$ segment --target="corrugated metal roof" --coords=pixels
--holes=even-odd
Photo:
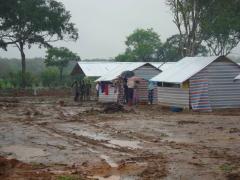
[[[78,64],[84,73],[87,77],[99,77],[105,74],[111,70],[117,67],[121,63],[113,62],[78,62]]]
[[[136,67],[140,65],[138,64],[144,64],[144,62],[86,62],[80,61],[82,62],[78,62],[78,64],[79,66],[87,77],[99,77],[103,76],[109,72],[119,67],[119,69],[124,68],[124,67],[127,68],[130,64],[132,67]],[[174,62],[165,62],[167,63],[159,62],[149,62],[150,64],[159,69],[163,71],[175,64]]]
[[[177,63],[175,62],[164,62],[166,63],[162,62],[150,62],[150,64],[151,64],[155,67],[161,70],[162,71],[164,71],[169,68],[173,65]]]
[[[111,81],[115,79],[120,75],[121,75],[122,72],[127,71],[132,71],[148,63],[140,62],[127,62],[125,63],[120,64],[115,68],[113,69],[109,72],[97,79],[96,81]]]
[[[173,83],[180,84],[187,80],[194,75],[210,64],[218,58],[217,56],[213,56],[209,57],[186,57],[179,61],[175,64],[170,67],[158,75],[151,79],[151,81],[162,82]]]
[[[237,80],[240,80],[240,74],[233,79]]]

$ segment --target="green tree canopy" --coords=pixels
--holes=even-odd
[[[151,29],[143,30],[145,29],[136,29],[131,35],[127,37],[127,39],[125,43],[127,47],[127,48],[124,54],[121,54],[115,58],[118,61],[138,61],[147,62],[154,61],[158,61],[159,54],[159,50],[162,45],[159,35]]]
[[[203,39],[207,45],[209,49],[210,54],[217,55],[224,55],[230,52],[240,41],[240,20],[239,22],[240,16],[240,0],[230,0],[228,1],[224,0],[220,0],[216,1],[212,0],[205,3],[203,7],[204,11],[201,21],[201,28],[203,36]]]
[[[67,48],[62,47],[60,48],[51,48],[47,50],[47,54],[45,60],[45,64],[48,66],[54,66],[58,68],[59,70],[60,79],[62,82],[63,76],[63,71],[65,67],[67,67],[70,61],[75,61],[80,60],[80,57],[78,56],[74,53],[67,49]]]
[[[25,87],[26,83],[25,81],[26,65],[25,55],[24,50],[26,46],[30,49],[33,44],[37,44],[40,46],[51,47],[50,43],[60,40],[78,40],[78,33],[76,28],[74,24],[70,22],[71,15],[68,10],[67,12],[63,4],[54,0],[0,0],[1,7],[0,10],[0,47],[7,50],[8,45],[12,44],[16,46],[19,50],[21,55],[22,65],[22,86]]]
[[[44,70],[41,74],[41,78],[43,86],[51,87],[56,86],[60,83],[57,83],[59,79],[58,80],[59,74],[58,69],[54,67],[50,68],[48,68]]]
[[[229,53],[231,49],[239,43],[240,39],[240,20],[239,22],[240,14],[240,1],[238,0],[175,0],[166,0],[167,5],[169,6],[173,14],[173,21],[178,29],[181,40],[180,39],[181,44],[179,45],[182,56],[193,56],[197,55],[199,51],[198,49],[204,46],[208,47],[209,54],[214,55],[225,55]]]
[[[181,52],[182,51],[181,44],[183,44],[183,42],[181,42],[182,39],[179,33],[168,38],[164,44],[163,45],[163,49],[162,47],[164,54],[163,52],[164,56],[163,58],[167,61],[177,61],[183,58],[184,57]],[[205,46],[202,46],[200,43],[196,49],[196,55],[199,55],[203,56],[207,55],[208,52]],[[182,49],[185,50],[186,52],[186,49]]]

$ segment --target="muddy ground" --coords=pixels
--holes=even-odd
[[[139,106],[116,113],[103,111],[103,106],[95,102],[75,103],[69,98],[52,98],[48,97],[34,98],[0,98],[0,179],[54,179],[65,180],[84,179],[129,180],[140,179],[193,180],[224,179],[235,180],[240,179],[240,110],[227,110],[210,113],[196,113],[190,112],[172,113],[158,106]]]

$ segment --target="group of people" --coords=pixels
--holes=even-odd
[[[125,103],[129,105],[130,106],[134,104],[134,105],[138,104],[139,100],[139,89],[140,81],[138,80],[124,79],[124,86],[123,84],[124,89],[124,93]]]
[[[114,82],[113,87],[115,88],[114,92],[118,94],[117,100],[119,104],[128,104],[129,106],[136,105],[140,102],[140,97],[142,92],[141,89],[141,83],[144,83],[144,87],[146,82],[147,81],[144,81],[140,78],[134,77],[130,77],[132,78],[119,78]],[[83,101],[90,100],[92,85],[91,87],[91,82],[88,80],[81,80],[77,81],[76,79],[72,85],[73,88],[75,93],[74,100],[74,101],[78,102],[79,101]],[[107,83],[102,82],[96,84],[96,88],[97,96],[99,96],[99,93],[103,93],[106,95],[110,94],[109,93],[109,84]],[[153,82],[148,82],[148,102],[149,104],[153,104],[154,94],[154,87],[155,87]]]
[[[141,90],[141,83],[146,83],[140,79],[142,78],[138,78],[134,77],[132,78],[120,78],[115,82],[114,87],[117,87],[118,91],[118,97],[117,99],[119,104],[128,104],[129,106],[136,105],[140,102],[140,97],[142,92],[143,93]],[[148,85],[148,102],[149,104],[153,104],[154,92],[154,84],[153,82],[149,82]]]
[[[75,93],[74,100],[75,102],[82,101],[90,100],[91,92],[91,82],[87,80],[81,80],[77,81],[76,79],[72,85],[72,86],[74,89]]]

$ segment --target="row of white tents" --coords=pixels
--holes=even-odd
[[[71,74],[82,74],[88,77],[95,77],[97,82],[103,82],[111,84],[123,71],[133,71],[135,75],[148,81],[152,81],[156,83],[155,94],[155,103],[156,103],[166,106],[172,106],[202,111],[211,111],[212,109],[227,108],[240,108],[240,68],[239,64],[224,56],[213,56],[209,57],[186,57],[175,63],[171,62],[151,62],[147,63],[141,62],[78,62]],[[99,101],[107,102],[112,101],[116,101],[117,95],[113,87],[110,86],[108,94],[101,93],[99,97]],[[144,100],[147,100],[147,95],[142,94]],[[147,94],[147,90],[142,92]]]

